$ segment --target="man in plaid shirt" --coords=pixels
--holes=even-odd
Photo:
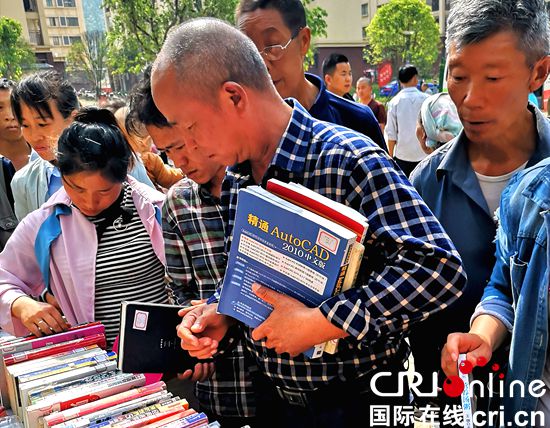
[[[150,70],[146,69],[142,80],[135,88],[131,95],[130,110],[126,120],[126,127],[138,133],[144,125],[158,149],[164,151],[187,176],[169,188],[162,210],[163,228],[168,275],[170,279],[170,289],[177,304],[188,305],[194,300],[205,300],[213,294],[225,271],[227,259],[224,249],[224,229],[219,203],[221,184],[226,171],[224,166],[204,156],[198,151],[187,153],[178,131],[173,128],[155,105],[151,95]],[[211,420],[216,420],[226,428],[237,428],[254,423],[255,403],[251,378],[248,374],[253,363],[249,354],[245,352],[243,345],[239,344],[213,367],[209,364],[198,365],[192,374],[190,370],[182,377],[200,381],[195,383],[195,393],[201,408]]]
[[[384,392],[395,392],[402,381],[397,375],[408,355],[403,337],[410,324],[446,307],[460,295],[466,280],[459,256],[448,237],[414,189],[386,153],[366,137],[351,130],[314,119],[295,101],[284,102],[276,92],[260,54],[252,42],[228,24],[212,19],[197,19],[185,23],[171,31],[153,67],[152,90],[155,103],[174,127],[180,131],[188,150],[201,150],[206,157],[231,166],[223,183],[222,200],[227,251],[230,246],[238,190],[251,184],[262,183],[272,177],[300,183],[328,197],[353,207],[367,217],[369,225],[360,277],[354,288],[329,299],[318,308],[309,308],[296,300],[258,285],[254,286],[255,293],[274,307],[268,319],[253,331],[216,312],[215,298],[187,313],[178,329],[183,348],[199,358],[214,356],[236,337],[234,330],[241,330],[263,376],[258,408],[265,421],[261,426],[332,427],[349,426],[359,419],[369,426],[372,416],[365,405],[384,403],[408,404],[408,388],[401,389],[398,400],[378,397],[368,381],[375,371],[386,370],[396,374]],[[337,354],[309,360],[301,354],[311,346],[336,338],[341,338]]]

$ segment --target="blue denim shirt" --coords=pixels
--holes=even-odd
[[[550,158],[514,176],[502,195],[499,214],[500,222],[497,234],[497,260],[490,281],[472,318],[482,314],[489,314],[499,319],[512,333],[509,364],[505,391],[509,391],[509,385],[512,380],[522,380],[526,388],[531,381],[541,379],[545,363],[548,344],[548,304],[550,259],[547,246],[550,217]],[[531,397],[526,391],[526,397],[504,397],[502,402],[506,419],[510,421],[518,411],[532,411],[536,409],[538,397]]]
[[[448,332],[461,331],[468,331],[470,317],[481,298],[484,288],[489,280],[495,261],[495,249],[494,240],[496,229],[494,214],[490,212],[467,154],[468,139],[462,131],[459,136],[442,147],[420,163],[411,175],[410,180],[447,232],[461,256],[468,278],[467,286],[462,297],[453,304],[449,309],[427,320],[434,333],[439,332],[444,341]],[[550,124],[540,111],[533,106],[528,105],[536,121],[538,138],[535,150],[526,167],[533,166],[550,155]]]

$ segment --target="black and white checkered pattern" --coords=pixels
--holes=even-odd
[[[264,341],[253,341],[249,329],[245,329],[247,341],[262,371],[280,386],[305,390],[317,389],[335,379],[346,380],[353,379],[378,367],[402,345],[404,333],[412,322],[417,322],[446,307],[460,296],[466,280],[459,255],[446,233],[412,186],[387,155],[367,137],[345,128],[314,119],[295,101],[292,118],[263,180],[275,178],[299,183],[323,195],[352,207],[367,217],[369,228],[365,243],[365,256],[355,288],[327,300],[319,308],[332,323],[348,332],[351,336],[341,340],[338,352],[334,355],[324,354],[321,358],[309,360],[302,356],[291,358],[286,354],[280,355],[264,346]],[[249,164],[245,163],[229,169],[222,190],[222,204],[225,223],[226,249],[230,250],[238,190],[254,183]]]

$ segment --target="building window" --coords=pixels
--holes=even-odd
[[[363,39],[367,39],[367,28],[369,27],[365,26],[363,27],[362,28],[362,37]]]
[[[58,25],[57,22],[57,18],[55,17],[49,17],[47,18],[48,26],[54,27]]]
[[[53,7],[53,0],[45,0],[45,6],[48,7]]]
[[[65,46],[69,46],[71,44],[70,41],[70,37],[68,36],[63,36],[63,43]]]
[[[76,1],[74,0],[56,0],[56,3],[58,7],[76,7]],[[46,1],[50,1],[50,2],[52,1],[48,0]]]
[[[368,17],[369,8],[369,4],[368,3],[365,3],[361,4],[361,16],[364,17]]]
[[[67,26],[74,26],[78,27],[79,26],[78,19],[77,17],[68,17],[66,18],[67,24]]]
[[[70,42],[71,46],[73,44],[81,41],[81,37],[79,36],[70,36]]]
[[[55,36],[51,37],[51,44],[54,46],[60,46],[61,44],[61,37],[59,36]]]
[[[64,17],[60,17],[58,18],[59,20],[59,24],[60,26],[64,26],[68,25],[66,23],[66,18]]]

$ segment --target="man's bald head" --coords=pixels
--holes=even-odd
[[[177,84],[182,86],[193,95],[204,99],[213,98],[223,83],[229,81],[260,91],[266,90],[272,86],[271,80],[266,67],[257,49],[249,38],[233,27],[221,20],[210,18],[198,18],[184,23],[171,29],[163,46],[153,66],[153,75],[172,69],[177,74]]]

